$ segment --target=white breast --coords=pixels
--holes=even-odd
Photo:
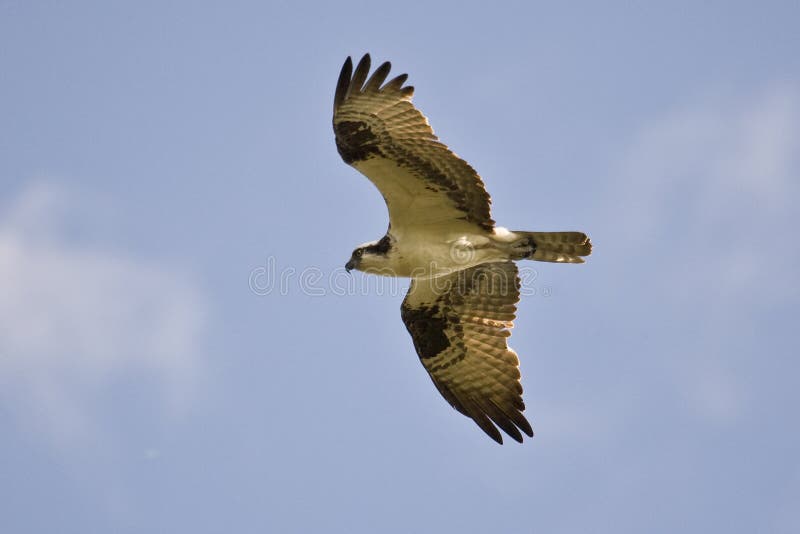
[[[398,276],[421,278],[440,275],[467,268],[491,261],[498,261],[508,259],[508,255],[496,247],[494,241],[486,235],[471,234],[467,235],[436,235],[434,240],[423,234],[416,234],[405,239],[396,241],[393,246],[393,266],[397,271]]]

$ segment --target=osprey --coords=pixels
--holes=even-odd
[[[365,54],[354,70],[350,56],[346,60],[339,76],[334,99],[333,126],[338,151],[344,161],[365,175],[380,191],[389,210],[389,229],[381,239],[356,247],[345,267],[348,271],[355,269],[374,274],[412,278],[410,287],[401,307],[401,316],[420,359],[441,395],[457,410],[473,420],[489,437],[502,444],[499,428],[518,442],[522,442],[522,432],[532,438],[532,427],[524,416],[518,356],[506,343],[513,326],[520,285],[515,261],[526,259],[551,262],[580,263],[591,253],[591,242],[583,232],[515,232],[496,226],[490,214],[490,198],[478,173],[437,139],[424,115],[411,104],[414,88],[406,85],[407,73],[385,82],[392,66],[386,61],[370,75],[370,55]]]

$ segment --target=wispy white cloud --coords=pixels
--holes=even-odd
[[[22,192],[0,216],[0,401],[22,422],[61,444],[81,443],[102,433],[101,409],[114,399],[108,398],[110,386],[126,375],[140,376],[149,383],[154,383],[165,413],[179,413],[191,401],[202,367],[200,340],[207,308],[202,293],[186,274],[159,263],[108,248],[83,246],[64,238],[58,230],[71,212],[92,209],[77,197],[51,185],[39,183]]]
[[[798,298],[797,285],[780,282],[794,279],[800,249],[793,244],[798,208],[796,202],[800,188],[800,93],[798,86],[775,84],[748,98],[707,98],[662,117],[645,126],[636,137],[609,192],[615,240],[606,247],[638,273],[645,268],[656,278],[652,280],[655,301],[648,307],[650,320],[673,325],[676,337],[689,348],[679,347],[675,339],[668,345],[681,353],[671,356],[676,365],[676,382],[696,416],[723,424],[732,423],[744,412],[751,397],[747,376],[742,374],[740,346],[766,311]],[[680,310],[680,317],[664,315]]]
[[[798,189],[797,171],[800,159],[800,92],[796,87],[779,85],[765,89],[763,93],[743,102],[727,98],[709,99],[673,112],[642,128],[624,161],[614,193],[623,195],[624,217],[631,219],[631,237],[635,240],[647,239],[657,226],[674,232],[682,230],[666,223],[675,221],[676,215],[687,217],[685,225],[715,229],[758,230],[759,226],[787,213],[794,205],[785,195]],[[744,215],[766,215],[768,219],[753,226],[745,225]]]
[[[709,99],[661,118],[642,129],[624,162],[619,177],[609,194],[619,202],[615,206],[617,229],[625,233],[619,243],[630,250],[642,250],[658,259],[663,256],[695,265],[698,273],[708,273],[711,277],[695,276],[687,280],[684,271],[675,271],[676,279],[661,281],[680,287],[696,282],[722,296],[740,298],[742,293],[760,287],[759,297],[779,300],[796,295],[795,288],[783,288],[771,293],[764,283],[764,276],[789,275],[800,252],[797,247],[789,246],[798,209],[794,201],[800,190],[800,88],[778,84],[747,100]]]

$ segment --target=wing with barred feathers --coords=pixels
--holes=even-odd
[[[392,232],[398,235],[408,228],[445,226],[466,231],[490,230],[495,226],[490,214],[490,198],[477,172],[438,140],[424,115],[411,102],[414,87],[404,85],[408,75],[403,74],[385,82],[391,67],[389,62],[382,63],[369,77],[370,57],[367,53],[360,61],[354,71],[351,58],[347,58],[339,77],[334,100],[333,126],[338,150],[344,161],[357,169],[376,185],[382,194],[388,207]]]
[[[497,427],[517,441],[522,442],[522,432],[533,437],[532,428],[522,413],[524,409],[518,356],[507,344],[513,325],[519,294],[519,280],[516,265],[511,261],[484,264],[433,279],[414,279],[401,308],[401,314],[421,361],[440,393],[456,410],[469,417],[494,440],[502,444],[502,437]]]

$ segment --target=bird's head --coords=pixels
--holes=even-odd
[[[389,257],[390,243],[387,237],[377,241],[366,243],[358,247],[353,251],[350,259],[345,265],[345,269],[349,272],[354,269],[373,274],[390,274],[390,262]]]

